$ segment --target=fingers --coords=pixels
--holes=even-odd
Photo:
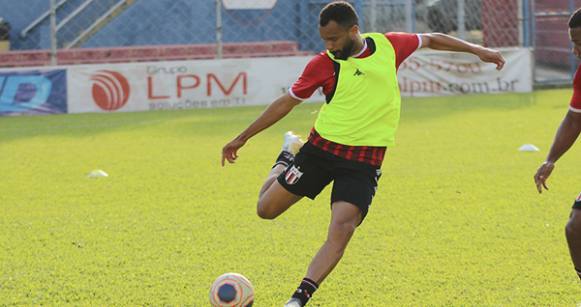
[[[542,194],[543,188],[544,185],[546,188],[546,183],[544,182],[544,178],[540,178],[536,183],[537,191],[538,189],[539,194]]]
[[[540,183],[537,183],[536,186],[537,190],[539,194],[542,194],[542,187]]]
[[[504,66],[506,62],[501,53],[497,51],[496,50],[492,56],[492,62],[496,64],[497,65],[496,69],[499,70],[501,70]]]
[[[224,166],[225,166],[225,161],[227,161],[231,164],[235,162],[235,161],[238,157],[237,152],[237,150],[229,148],[224,148],[222,152],[222,156],[221,165]]]
[[[504,66],[506,62],[501,53],[498,51],[491,49],[485,48],[483,53],[480,57],[482,61],[491,63],[496,64],[496,68],[497,70],[501,70]]]
[[[230,164],[234,163],[237,157],[238,156],[233,155],[232,152],[228,152],[225,157],[225,158]]]
[[[505,63],[505,61],[501,56],[499,60],[498,60],[496,64],[497,64],[497,65],[496,69],[499,70],[500,70],[504,67]]]
[[[225,166],[225,161],[228,160],[231,164],[230,159],[230,154],[228,149],[227,146],[223,148],[222,152],[222,156],[221,163],[222,167]]]
[[[237,151],[245,144],[245,141],[242,141],[235,139],[234,140],[225,145],[222,150],[222,167],[223,165],[224,167],[226,159],[231,164],[235,162],[235,161],[238,157]]]
[[[551,169],[547,167],[547,164],[543,164],[539,169],[535,175],[534,179],[538,193],[542,193],[543,189],[548,190],[548,186],[547,186],[546,182],[550,174]]]
[[[535,175],[534,178],[535,183],[538,193],[541,194],[542,192],[542,184],[543,184],[540,177],[537,175]]]

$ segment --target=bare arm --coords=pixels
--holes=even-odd
[[[559,128],[556,134],[555,138],[548,156],[547,157],[546,161],[551,163],[555,163],[573,144],[576,140],[581,131],[581,113],[577,113],[572,111],[568,111]]]
[[[277,99],[271,104],[267,108],[259,117],[234,139],[223,147],[222,152],[222,166],[224,166],[226,160],[230,163],[234,163],[238,156],[237,151],[252,137],[277,122],[285,116],[297,105],[301,102],[301,101],[294,98],[288,94],[285,94]]]
[[[420,34],[422,41],[422,48],[427,47],[436,50],[442,50],[471,53],[479,57],[482,61],[497,64],[497,70],[501,70],[505,63],[505,61],[499,51],[468,42],[442,33],[431,33],[427,34]]]
[[[539,192],[542,193],[542,188],[548,189],[546,181],[554,168],[554,164],[561,156],[567,152],[574,143],[581,132],[581,113],[577,113],[572,111],[568,111],[557,132],[549,153],[545,161],[539,168],[534,177],[535,183]]]

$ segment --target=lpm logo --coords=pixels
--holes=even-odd
[[[130,94],[130,87],[126,78],[121,74],[119,72],[107,70],[100,70],[90,78],[93,82],[92,89],[92,95],[95,102],[100,108],[106,111],[114,111],[123,107],[128,101]]]

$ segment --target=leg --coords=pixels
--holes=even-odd
[[[352,236],[356,228],[360,223],[362,218],[360,209],[356,206],[350,203],[342,201],[337,201],[332,204],[332,216],[328,231],[328,235],[327,239],[314,258],[309,266],[306,277],[320,284],[334,268],[342,257],[346,247]]]
[[[356,167],[353,164],[338,162],[333,165],[331,176],[334,180],[333,190],[331,196],[331,205],[332,213],[331,222],[329,226],[327,239],[310,263],[306,276],[285,306],[290,307],[305,306],[313,294],[341,259],[348,244],[356,228],[366,216],[376,190],[378,180],[381,175],[380,169],[374,167],[361,165]]]
[[[272,185],[276,180],[279,175],[288,167],[282,164],[278,164],[273,167],[263,185],[259,193],[259,199],[262,198],[265,193]]]
[[[264,195],[263,198],[267,198],[270,190],[275,191],[281,188],[298,195],[303,195],[313,200],[333,179],[332,171],[334,167],[334,160],[318,155],[313,147],[307,143],[296,157],[292,165],[283,172]],[[305,305],[318,286],[316,281],[309,279],[309,277],[305,277],[290,299],[285,305],[287,307],[301,307]],[[333,206],[333,210],[332,219],[335,223],[331,223],[328,242],[335,242],[340,237],[338,233],[342,227],[349,220],[344,217],[349,211],[345,211],[342,207],[348,207],[353,211],[352,205],[339,203]],[[343,227],[349,231],[348,239],[343,241],[348,241],[352,234],[355,227],[360,221],[358,209],[354,207],[355,214],[353,226],[349,227]],[[318,263],[322,261],[326,261],[326,249],[322,248],[320,252],[319,261],[312,260]],[[340,257],[332,261],[329,271],[336,265]],[[320,267],[316,264],[311,267]],[[326,245],[334,245],[330,243]],[[326,276],[328,272],[323,274]]]
[[[572,261],[581,279],[581,214],[581,210],[574,208],[571,213],[570,218],[566,226],[566,236]]]
[[[282,150],[275,165],[272,169],[268,176],[259,193],[259,198],[257,206],[257,213],[261,218],[268,219],[274,219],[303,197],[292,193],[280,185],[277,181],[277,177],[284,172],[288,165],[292,164],[295,156],[303,145],[303,141],[295,134],[290,131],[284,134],[284,140]]]
[[[343,201],[337,201],[332,203],[332,215],[329,227],[327,239],[310,263],[307,274],[285,307],[300,307],[305,306],[320,284],[334,268],[343,256],[345,249],[357,226],[361,223],[362,219],[361,210],[353,204]]]
[[[331,221],[328,232],[328,238],[315,257],[312,261],[307,272],[307,277],[319,284],[323,281],[334,268],[341,258],[348,243],[356,228],[363,220],[367,214],[368,210],[373,198],[381,172],[377,169],[372,167],[363,167],[359,168],[347,167],[343,167],[340,165],[334,169],[334,176],[335,180],[331,197],[331,203],[332,214]]]
[[[277,177],[285,170],[286,166],[278,164],[273,168],[260,191],[257,207],[257,214],[264,219],[274,219],[303,197],[289,192],[277,182]]]

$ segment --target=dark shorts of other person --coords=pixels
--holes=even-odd
[[[576,199],[573,204],[572,208],[575,209],[581,210],[581,193]]]
[[[296,156],[294,160],[278,178],[278,182],[288,191],[296,195],[303,196],[313,199],[333,180],[333,187],[331,197],[331,204],[337,201],[344,201],[357,206],[361,211],[363,220],[366,216],[377,188],[378,181],[381,175],[381,169],[371,165],[355,161],[347,160],[320,149],[307,142]]]

